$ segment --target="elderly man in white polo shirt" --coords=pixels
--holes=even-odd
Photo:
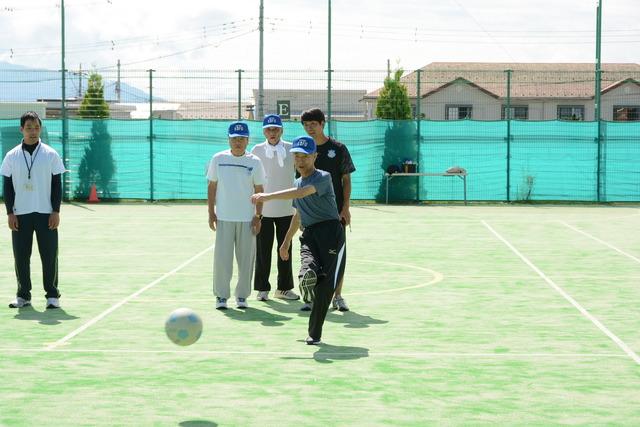
[[[33,241],[33,233],[35,232],[42,263],[44,289],[46,293],[47,309],[60,308],[57,269],[59,212],[62,198],[61,174],[65,172],[64,164],[55,150],[40,140],[42,123],[36,112],[27,112],[20,118],[20,128],[23,138],[22,143],[7,153],[0,167],[0,173],[4,178],[4,199],[8,217],[8,225],[12,232],[12,239],[17,285],[16,299],[8,305],[12,308],[23,308],[31,305],[31,290],[30,263]]]
[[[249,140],[249,128],[245,122],[235,122],[230,125],[228,132],[230,149],[215,154],[210,162],[207,174],[209,223],[210,228],[216,232],[214,255],[214,293],[216,297],[216,309],[227,309],[227,301],[230,296],[230,283],[233,271],[234,249],[238,266],[238,280],[235,291],[236,304],[238,308],[248,308],[247,299],[251,292],[251,281],[253,274],[255,255],[255,235],[260,233],[262,209],[262,204],[253,205],[249,199],[252,194],[263,191],[265,176],[260,159],[246,150]]]
[[[261,229],[257,237],[256,263],[255,267],[254,286],[259,301],[268,301],[271,288],[270,277],[274,236],[274,227],[278,248],[283,243],[294,213],[292,202],[288,200],[274,200],[264,203]],[[295,172],[293,157],[289,152],[291,148],[291,143],[282,140],[283,128],[281,117],[275,114],[271,114],[264,117],[263,124],[263,133],[266,139],[263,143],[256,145],[250,152],[260,158],[264,167],[266,176],[265,192],[269,193],[293,187]],[[274,295],[277,299],[296,300],[300,298],[293,290],[294,286],[291,255],[286,261],[277,256],[277,288]]]

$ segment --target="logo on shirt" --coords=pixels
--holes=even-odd
[[[334,158],[336,157],[336,153],[335,150],[331,149],[332,150],[329,150],[327,154],[329,158]]]
[[[330,254],[328,255],[335,255],[337,254],[336,249],[329,249],[328,253]]]

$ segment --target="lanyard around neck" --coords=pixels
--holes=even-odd
[[[37,155],[39,152],[40,148],[40,144],[38,144],[38,146],[31,157],[31,164],[30,166],[26,156],[24,147],[22,147],[22,152],[28,172],[28,178],[30,181],[31,177],[31,171]]]

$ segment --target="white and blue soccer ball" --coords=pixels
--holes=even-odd
[[[165,330],[168,337],[173,343],[182,346],[187,346],[196,342],[201,336],[203,327],[202,320],[195,312],[188,308],[178,308],[170,314],[165,323]]]

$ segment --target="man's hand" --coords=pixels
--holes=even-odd
[[[264,202],[267,200],[266,197],[266,193],[254,193],[251,197],[251,201],[255,206],[255,204]]]
[[[209,227],[214,231],[216,231],[217,223],[217,217],[215,213],[209,213],[209,218],[208,223],[209,221]]]
[[[287,261],[289,258],[289,250],[291,243],[291,241],[285,240],[282,244],[279,249],[279,253],[280,257],[283,261]]]
[[[58,212],[52,212],[49,216],[48,223],[48,229],[53,230],[57,229],[60,223],[60,216]]]
[[[19,226],[17,217],[15,214],[11,213],[12,214],[8,214],[8,227],[13,231],[18,231],[18,226]]]
[[[349,207],[345,206],[340,213],[340,218],[344,225],[345,226],[350,225],[351,221],[351,216],[350,212]]]
[[[251,223],[252,227],[252,231],[254,235],[255,235],[259,234],[261,227],[261,218],[258,216],[254,216]]]

